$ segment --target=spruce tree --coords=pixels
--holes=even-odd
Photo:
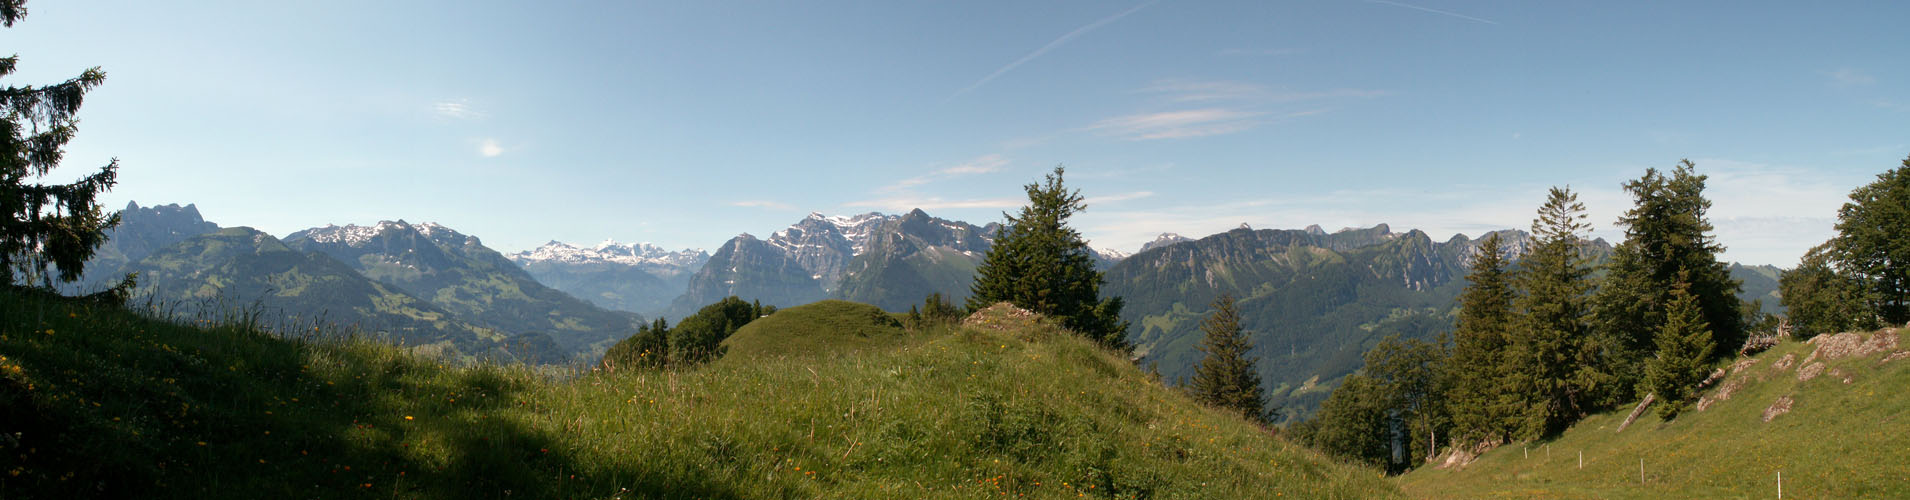
[[[1611,353],[1618,382],[1610,396],[1619,400],[1631,398],[1630,389],[1638,380],[1642,365],[1655,351],[1655,333],[1662,330],[1673,285],[1688,275],[1687,286],[1715,334],[1714,352],[1730,352],[1745,340],[1739,281],[1730,277],[1728,265],[1716,258],[1724,249],[1716,241],[1706,214],[1712,203],[1702,195],[1707,176],[1695,174],[1695,165],[1685,159],[1668,174],[1649,168],[1643,177],[1623,184],[1636,203],[1617,221],[1625,228],[1626,240],[1617,246],[1594,303],[1594,319],[1603,347]]]
[[[1879,174],[1876,181],[1852,191],[1849,202],[1840,208],[1836,227],[1838,234],[1832,241],[1836,263],[1859,283],[1870,307],[1885,324],[1901,325],[1910,320],[1910,232],[1904,229],[1910,227],[1910,158],[1905,158],[1901,167]]]
[[[35,181],[48,175],[61,161],[64,147],[74,136],[78,128],[73,116],[80,108],[87,93],[105,81],[105,73],[96,67],[83,71],[80,76],[55,85],[0,88],[0,156],[0,272],[0,285],[21,285],[51,288],[55,280],[71,283],[80,277],[85,263],[105,239],[103,231],[118,223],[117,213],[108,213],[97,202],[97,197],[114,186],[118,160],[70,184],[40,184]],[[0,1],[0,26],[10,27],[27,15],[23,0]],[[19,61],[18,55],[0,58],[0,78],[13,73]]]
[[[1200,324],[1204,335],[1199,348],[1205,355],[1197,366],[1195,376],[1190,383],[1190,389],[1195,398],[1203,403],[1237,413],[1255,422],[1267,422],[1266,402],[1261,389],[1261,379],[1253,365],[1259,358],[1247,356],[1252,347],[1251,341],[1243,332],[1235,300],[1231,295],[1223,294],[1211,304],[1212,312]]]
[[[1522,415],[1518,436],[1527,440],[1558,433],[1588,411],[1597,397],[1595,391],[1611,379],[1598,355],[1598,346],[1590,340],[1587,319],[1588,266],[1582,252],[1583,234],[1589,230],[1584,207],[1568,189],[1554,187],[1531,227],[1536,242],[1525,258],[1515,280],[1522,293],[1514,302],[1522,316],[1507,365],[1514,388],[1518,391]]]
[[[1069,218],[1086,207],[1079,192],[1066,189],[1063,184],[1063,168],[1058,165],[1043,183],[1024,185],[1030,203],[1013,216],[1003,213],[1005,220],[983,262],[978,266],[967,307],[976,310],[1004,301],[1051,318],[1072,330],[1104,345],[1124,350],[1132,348],[1126,342],[1127,323],[1119,318],[1122,301],[1119,297],[1099,298],[1103,274],[1096,271],[1086,243],[1078,232],[1066,224]]]
[[[1502,441],[1510,439],[1518,424],[1517,394],[1507,384],[1510,338],[1516,318],[1512,308],[1514,295],[1508,276],[1505,251],[1498,234],[1489,234],[1481,242],[1467,279],[1468,285],[1460,297],[1458,316],[1455,324],[1453,353],[1446,375],[1452,393],[1448,402],[1454,425],[1454,434],[1461,443],[1469,444],[1481,441]]]
[[[1662,401],[1657,410],[1658,415],[1666,420],[1674,417],[1695,397],[1696,387],[1705,377],[1713,347],[1712,334],[1704,318],[1697,296],[1689,292],[1690,285],[1679,281],[1671,289],[1666,318],[1656,336],[1656,354],[1645,365],[1644,389],[1656,394]]]

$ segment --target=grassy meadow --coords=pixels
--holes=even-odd
[[[955,326],[853,339],[860,348],[833,352],[817,337],[792,354],[737,357],[692,370],[603,373],[581,369],[545,371],[491,364],[456,365],[372,341],[299,339],[263,333],[242,315],[175,325],[114,308],[0,291],[0,416],[8,428],[0,441],[0,497],[272,498],[1369,498],[1398,496],[1397,488],[1371,470],[1337,464],[1229,415],[1200,407],[1112,353],[1034,322],[993,328]]]
[[[1523,445],[1516,443],[1491,450],[1461,470],[1423,467],[1398,478],[1409,497],[1431,498],[1777,498],[1780,472],[1784,498],[1910,498],[1910,434],[1902,429],[1910,420],[1910,399],[1903,398],[1903,389],[1910,386],[1910,359],[1884,360],[1899,347],[1874,354],[1830,360],[1812,377],[1804,362],[1818,345],[1789,340],[1753,358],[1703,394],[1717,399],[1724,387],[1731,387],[1729,399],[1720,399],[1703,411],[1688,408],[1674,420],[1664,421],[1648,412],[1621,433],[1617,429],[1631,409],[1588,417],[1554,440]],[[1766,411],[1788,396],[1791,409],[1765,420]],[[1896,335],[1895,330],[1887,330],[1860,335]]]

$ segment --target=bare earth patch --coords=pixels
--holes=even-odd
[[[1794,353],[1788,353],[1774,363],[1773,367],[1778,370],[1788,370],[1795,364],[1797,359]]]
[[[963,324],[967,326],[988,329],[998,331],[1008,331],[1035,326],[1040,320],[1040,315],[1018,307],[1008,302],[1000,302],[976,312],[964,319]]]
[[[1792,408],[1794,401],[1791,396],[1787,395],[1779,398],[1763,412],[1762,416],[1763,422],[1768,422],[1778,416],[1789,412]]]

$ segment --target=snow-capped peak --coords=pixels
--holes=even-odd
[[[671,251],[649,243],[621,243],[610,238],[592,247],[584,248],[553,240],[537,248],[509,255],[511,260],[524,264],[548,261],[570,263],[615,263],[640,266],[687,267],[698,267],[709,255],[701,249],[686,249],[678,251]]]
[[[360,246],[378,235],[393,231],[414,230],[414,227],[402,220],[397,221],[381,221],[372,226],[364,226],[352,225],[340,226],[329,224],[323,227],[309,229],[300,233],[306,238],[319,243],[343,243],[349,246]]]

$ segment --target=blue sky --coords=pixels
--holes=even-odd
[[[768,234],[807,215],[922,209],[939,216],[986,224],[1023,202],[1020,187],[1060,163],[1091,204],[1074,222],[1097,246],[1131,251],[1163,230],[1198,236],[1248,223],[1258,228],[1390,226],[1424,229],[1436,238],[1528,225],[1548,186],[1569,185],[1584,194],[1600,237],[1619,238],[1612,220],[1630,204],[1618,184],[1689,157],[1711,178],[1712,218],[1729,259],[1789,267],[1809,247],[1827,238],[1844,195],[1910,155],[1910,36],[1906,3],[1389,1],[1225,2],[607,2],[39,2],[24,22],[0,33],[22,67],[6,84],[50,83],[101,65],[110,77],[87,101],[60,180],[118,157],[123,169],[111,203],[197,203],[209,220],[282,234],[313,226],[395,219],[441,222],[511,252],[553,239],[586,244],[607,239],[713,249],[736,233]]]

